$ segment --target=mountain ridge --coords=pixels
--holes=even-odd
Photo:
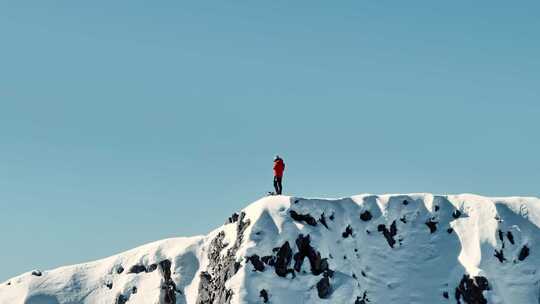
[[[485,197],[471,194],[437,195],[425,193],[379,195],[365,194],[339,199],[321,199],[281,196],[271,196],[260,199],[227,219],[226,224],[203,236],[167,239],[150,243],[104,259],[50,270],[25,273],[0,284],[0,304],[119,303],[415,303],[540,303],[540,281],[539,266],[540,199],[532,197]]]

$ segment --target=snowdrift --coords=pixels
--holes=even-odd
[[[505,198],[490,198],[472,195],[452,195],[410,194],[406,195],[361,195],[340,199],[310,199],[297,197],[275,196],[263,198],[228,218],[225,225],[204,236],[168,239],[152,243],[102,260],[45,271],[36,270],[0,283],[0,304],[145,303],[348,303],[355,304],[378,303],[474,303],[540,304],[540,199],[519,197]]]

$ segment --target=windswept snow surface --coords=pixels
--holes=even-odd
[[[225,225],[205,236],[169,239],[152,243],[102,260],[40,272],[36,271],[23,274],[0,284],[0,304],[153,303],[263,303],[267,293],[269,303],[356,303],[475,303],[540,304],[540,199],[523,197],[491,198],[467,194],[442,196],[428,194],[366,195],[340,199],[310,199],[275,195],[261,199],[230,218]]]

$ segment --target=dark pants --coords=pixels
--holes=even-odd
[[[274,183],[275,193],[278,194],[282,194],[282,177],[275,176],[274,179]]]

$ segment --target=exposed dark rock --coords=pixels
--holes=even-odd
[[[461,299],[468,304],[487,304],[487,301],[483,295],[483,291],[490,289],[488,281],[485,277],[479,276],[472,278],[468,275],[464,275],[459,285],[455,290],[455,297],[457,304],[461,304]]]
[[[239,217],[238,213],[233,213],[227,220],[226,224],[234,223],[238,221]]]
[[[170,304],[176,304],[176,292],[179,292],[174,281],[171,277],[171,267],[172,265],[170,260],[166,259],[159,263],[160,268],[162,273],[162,277],[163,279],[161,289],[162,289],[162,293],[161,297],[162,299],[161,303]]]
[[[401,217],[400,220],[401,222],[406,223],[407,223],[407,220],[405,215]]]
[[[324,299],[330,298],[329,297],[331,293],[331,289],[330,282],[328,277],[323,277],[316,285],[316,286],[318,293],[319,298]]]
[[[125,296],[121,294],[117,297],[115,304],[125,304],[128,300],[129,299]]]
[[[332,222],[335,218],[335,213],[332,213],[329,218]]]
[[[502,249],[499,252],[496,248],[495,250],[495,252],[494,256],[498,259],[500,263],[502,263],[507,259],[504,257],[504,253]]]
[[[315,226],[317,225],[317,221],[309,214],[300,214],[293,210],[290,210],[289,214],[295,221],[304,222],[308,224],[308,225]]]
[[[301,233],[296,241],[298,252],[294,256],[295,263],[294,268],[296,272],[300,272],[303,262],[303,261],[306,256],[309,260],[311,268],[312,275],[318,275],[327,270],[329,267],[327,259],[322,259],[320,253],[313,248],[310,244],[310,236],[308,235],[304,237]]]
[[[124,270],[124,269],[120,264],[116,270],[116,273],[119,274],[121,274]]]
[[[361,274],[363,277],[367,277],[366,273],[365,273],[362,269]]]
[[[352,235],[353,231],[351,226],[349,224],[346,228],[346,230],[342,233],[342,237],[345,238],[346,238]]]
[[[444,292],[443,293],[443,297],[447,299],[449,299],[449,295],[447,291],[446,291]]]
[[[197,303],[204,304],[209,304],[213,303],[213,296],[214,296],[211,284],[212,284],[212,277],[208,272],[204,271],[200,273],[199,291],[198,296]]]
[[[410,202],[406,199],[405,200],[404,199],[402,203],[404,204],[402,205],[408,205],[409,203]]]
[[[263,302],[266,303],[267,303],[269,299],[268,292],[264,289],[263,288],[260,292],[260,297],[263,298]]]
[[[378,225],[378,232],[382,232],[388,243],[391,248],[394,248],[394,246],[396,242],[394,238],[396,236],[397,232],[396,222],[394,221],[393,221],[389,229],[383,224]]]
[[[459,218],[462,214],[461,211],[460,211],[456,209],[452,214],[452,217],[455,219]]]
[[[295,274],[293,270],[289,268],[290,263],[292,259],[292,250],[288,242],[289,241],[287,241],[280,247],[278,253],[277,251],[275,266],[275,271],[278,276],[285,277],[288,273],[292,273]]]
[[[31,273],[31,275],[36,276],[42,276],[42,272],[39,270],[33,270]]]
[[[270,266],[274,266],[275,264],[276,258],[274,256],[270,256],[271,255],[267,256],[263,256],[261,259],[262,262]]]
[[[434,221],[431,219],[429,219],[425,224],[427,225],[430,231],[430,233],[432,233],[436,232],[437,228],[437,226],[435,226],[439,223],[435,221]]]
[[[109,281],[105,283],[105,285],[109,290],[113,288],[113,282]]]
[[[512,233],[513,232],[508,231],[506,234],[507,238],[512,245],[516,244],[515,243],[514,241],[514,237]]]
[[[146,267],[144,265],[136,264],[137,265],[133,265],[129,270],[128,273],[133,273],[137,274],[142,272],[146,272]]]
[[[208,251],[208,256],[209,264],[206,271],[201,272],[200,279],[198,297],[196,301],[197,304],[223,304],[230,303],[233,295],[232,290],[227,289],[225,285],[228,279],[235,275],[239,268],[239,264],[236,260],[236,254],[243,240],[245,230],[250,223],[249,219],[245,219],[245,214],[243,211],[239,216],[236,222],[236,239],[233,245],[227,251],[224,255],[220,253],[226,246],[223,242],[225,234],[222,230],[211,242]]]
[[[153,263],[154,264],[149,265],[146,270],[146,272],[152,272],[157,269],[157,264]]]
[[[364,212],[360,214],[360,219],[364,221],[370,221],[373,217],[371,213],[368,210],[364,211]]]
[[[356,304],[366,304],[370,301],[369,300],[367,297],[367,293],[365,290],[362,296],[363,297],[357,297],[355,303]]]
[[[251,263],[254,267],[256,271],[264,271],[265,267],[263,262],[261,261],[259,256],[255,254],[254,255],[247,257],[247,261]]]
[[[326,218],[324,213],[322,213],[320,218],[319,221],[325,228],[329,229],[328,224],[327,226]]]
[[[504,236],[503,231],[499,229],[498,232],[498,236],[501,242],[504,242]]]
[[[529,255],[529,251],[530,251],[527,245],[524,245],[521,249],[518,256],[518,259],[521,261],[525,260]]]
[[[8,286],[12,285],[11,284],[11,281],[10,281],[5,284]]]
[[[437,212],[439,211],[440,207],[437,205],[434,206],[434,211]]]
[[[447,233],[450,234],[453,232],[453,227],[452,229],[451,227],[447,229]]]
[[[136,294],[138,290],[137,287],[133,286],[131,292],[133,293],[131,294]]]

